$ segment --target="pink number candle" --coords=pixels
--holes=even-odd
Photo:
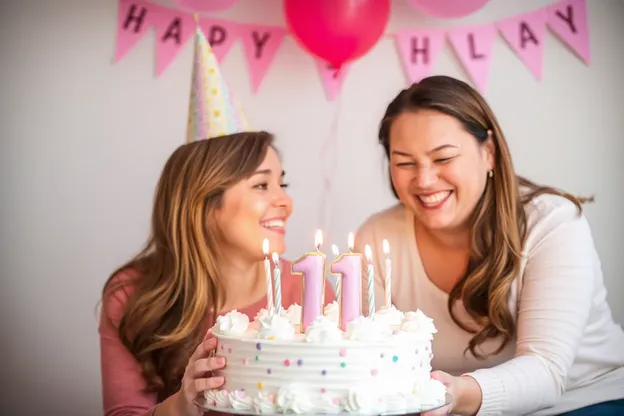
[[[307,253],[303,256],[291,264],[291,270],[293,274],[299,274],[303,275],[304,284],[303,286],[301,326],[300,330],[303,334],[307,327],[319,316],[323,314],[323,309],[325,286],[325,255],[320,250],[322,243],[322,232],[318,230],[315,236],[315,241],[316,251]]]
[[[274,314],[273,313],[273,297],[272,282],[270,261],[268,256],[269,250],[269,240],[265,238],[263,241],[264,265],[266,279],[267,289],[267,310],[270,315]]]
[[[331,265],[331,273],[338,274],[338,279],[341,283],[341,293],[338,299],[340,307],[340,314],[339,316],[341,329],[346,330],[346,325],[361,314],[361,282],[362,276],[361,272],[362,262],[362,258],[361,254],[353,252],[353,233],[349,234],[349,252],[341,254]]]
[[[336,283],[335,291],[337,300],[340,301],[341,297],[341,289],[342,281],[341,276],[338,276]],[[334,255],[336,258],[340,255],[338,247],[334,244],[332,246],[332,251]]]

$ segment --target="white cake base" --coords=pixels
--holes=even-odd
[[[421,312],[404,315],[395,309],[386,314],[380,313],[376,320],[361,317],[349,324],[346,332],[341,331],[334,322],[321,316],[307,329],[305,334],[299,333],[299,325],[289,321],[288,316],[259,316],[249,327],[244,316],[235,312],[219,320],[213,331],[218,343],[216,354],[227,358],[226,368],[214,373],[225,378],[225,385],[220,389],[205,392],[206,405],[224,411],[230,410],[250,414],[292,413],[297,414],[372,414],[412,412],[439,407],[446,403],[446,389],[442,383],[431,378],[431,347],[433,327],[429,319]]]

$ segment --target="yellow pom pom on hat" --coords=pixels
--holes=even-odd
[[[237,133],[250,131],[249,123],[241,107],[232,95],[226,82],[221,73],[217,59],[199,25],[197,16],[195,16],[196,26],[194,45],[194,57],[191,86],[187,132],[187,142],[208,139]]]

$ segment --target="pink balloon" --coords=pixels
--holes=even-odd
[[[459,18],[470,14],[482,8],[490,0],[408,0],[412,6],[431,16],[443,18]]]
[[[291,32],[303,48],[312,54],[338,68],[345,63],[356,59],[368,52],[377,42],[383,33],[387,25],[390,13],[390,0],[284,0],[284,10],[287,23]]]
[[[173,0],[174,3],[183,8],[188,9],[194,12],[215,12],[225,10],[231,7],[239,1],[237,0]]]

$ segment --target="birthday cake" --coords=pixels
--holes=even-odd
[[[436,330],[432,320],[420,311],[403,313],[392,306],[377,311],[372,318],[360,316],[346,324],[346,332],[339,325],[340,304],[333,301],[302,333],[301,328],[301,307],[296,304],[285,310],[271,314],[264,308],[251,323],[246,315],[233,311],[218,318],[213,331],[218,340],[218,353],[227,357],[227,367],[217,374],[225,377],[225,384],[221,389],[206,391],[205,397],[207,404],[218,408],[253,413],[333,414],[342,412],[365,414],[396,413],[433,408],[444,404],[446,390],[443,384],[430,377],[431,343]]]

